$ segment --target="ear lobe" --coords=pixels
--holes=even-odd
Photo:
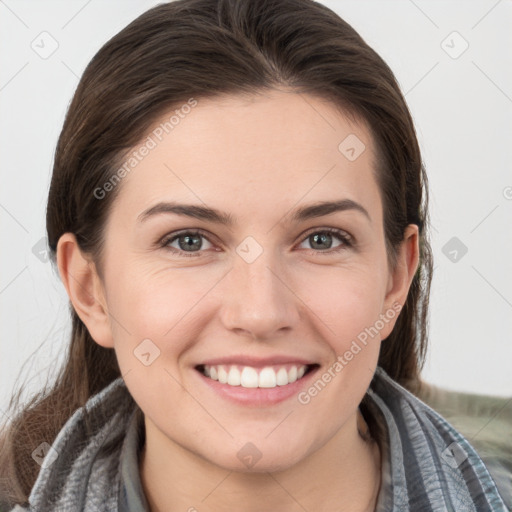
[[[83,254],[73,233],[65,233],[60,237],[57,247],[57,264],[61,278],[74,309],[87,328],[92,338],[100,345],[106,348],[114,348],[113,339],[103,285],[97,273],[95,264],[90,258]]]
[[[384,328],[381,332],[381,339],[385,339],[391,332],[399,315],[398,314],[406,301],[411,284],[418,267],[419,261],[419,233],[418,226],[414,224],[409,224],[404,233],[404,238],[400,245],[398,250],[396,268],[390,271],[386,296],[382,313],[388,317],[392,315],[393,319],[386,323]]]

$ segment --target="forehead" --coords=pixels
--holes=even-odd
[[[227,205],[261,215],[268,204],[291,206],[301,200],[337,200],[343,197],[369,203],[379,201],[377,186],[374,179],[374,146],[368,127],[346,116],[333,104],[323,99],[308,95],[272,90],[263,94],[248,96],[227,96],[208,99],[198,99],[194,107],[181,110],[177,106],[162,116],[130,154],[138,153],[134,166],[122,180],[119,200],[129,204],[134,213],[139,213],[153,202],[163,199],[202,203],[225,210]]]

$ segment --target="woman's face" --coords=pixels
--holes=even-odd
[[[145,414],[147,438],[163,448],[171,446],[227,469],[261,471],[287,469],[332,441],[355,431],[357,408],[375,371],[381,341],[391,332],[410,283],[401,281],[390,271],[386,257],[381,196],[374,175],[374,145],[366,127],[351,122],[330,104],[315,97],[276,90],[261,96],[201,100],[166,131],[159,122],[136,149],[138,161],[117,186],[121,187],[106,226],[103,295],[110,321],[106,334],[94,336],[99,344],[114,347],[126,385]],[[338,202],[338,208],[319,205]]]

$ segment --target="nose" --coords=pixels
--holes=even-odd
[[[224,283],[222,294],[221,320],[227,329],[257,340],[273,339],[296,326],[300,318],[299,306],[301,301],[294,293],[290,278],[284,270],[272,256],[270,251],[265,251],[253,262],[249,263],[238,257],[236,258],[232,269]]]

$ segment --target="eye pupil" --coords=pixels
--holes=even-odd
[[[179,239],[179,243],[180,247],[182,250],[191,249],[200,249],[202,244],[201,243],[201,239],[200,235],[182,235]],[[183,239],[186,240],[182,245],[182,241]]]
[[[329,248],[332,242],[332,237],[330,234],[326,233],[322,233],[320,234],[315,234],[310,237],[312,240],[312,246],[314,247],[318,243],[322,243],[331,242],[327,248]],[[320,246],[319,248],[324,249],[326,248],[325,246]]]

